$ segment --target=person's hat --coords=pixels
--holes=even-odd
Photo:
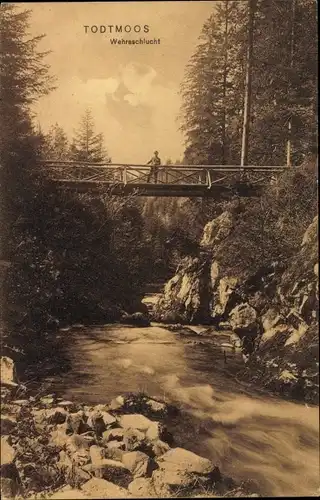
[[[154,151],[154,154],[158,154],[158,151]]]

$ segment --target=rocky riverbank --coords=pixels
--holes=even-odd
[[[319,391],[319,358],[317,329],[318,317],[318,217],[316,216],[302,235],[301,241],[291,245],[291,256],[283,257],[285,244],[289,249],[291,242],[287,240],[279,241],[291,234],[285,225],[287,219],[292,216],[292,212],[275,212],[275,203],[282,199],[279,190],[292,190],[292,197],[299,183],[308,182],[308,170],[293,173],[292,186],[277,186],[267,200],[262,200],[273,214],[268,217],[248,208],[244,216],[233,206],[208,223],[204,228],[198,256],[188,256],[181,261],[174,276],[165,285],[164,292],[155,306],[153,316],[156,321],[167,323],[198,324],[214,325],[218,329],[230,329],[241,338],[247,367],[240,376],[289,397],[293,397],[317,404]],[[272,259],[272,243],[276,249],[273,253],[282,258]],[[270,248],[270,255],[261,247]],[[296,197],[292,203],[298,204]]]
[[[2,395],[1,438],[1,494],[4,499],[50,498],[54,499],[107,498],[137,498],[217,496],[258,496],[243,485],[238,485],[231,479],[223,476],[218,467],[207,459],[175,445],[175,438],[167,429],[166,422],[173,417],[184,419],[177,408],[142,394],[120,396],[107,403],[91,406],[57,398],[53,395],[20,399],[13,399],[17,388],[11,387],[10,394]]]

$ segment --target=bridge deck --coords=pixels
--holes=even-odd
[[[161,166],[157,169],[156,182],[150,166],[142,165],[92,163],[87,162],[53,161],[42,162],[48,169],[52,177],[52,181],[61,189],[83,192],[96,192],[107,191],[114,195],[125,196],[131,194],[142,196],[169,196],[192,197],[219,197],[226,198],[233,194],[241,196],[259,196],[263,186],[275,180],[277,175],[283,171],[285,167],[279,166],[248,166],[242,167],[235,165],[179,165]]]
[[[202,197],[227,198],[234,193],[240,196],[247,197],[259,196],[261,192],[262,186],[251,186],[245,183],[239,183],[231,187],[218,185],[213,185],[209,188],[204,185],[195,185],[185,184],[173,185],[141,183],[130,184],[103,182],[98,183],[89,181],[57,180],[54,183],[65,190],[80,192],[90,192],[95,193],[108,191],[110,194],[115,195],[125,196],[130,194],[134,194],[138,196],[185,197]]]

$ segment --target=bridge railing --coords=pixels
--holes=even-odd
[[[237,165],[173,165],[168,166],[158,166],[156,184],[169,185],[203,185],[210,188],[213,184],[232,184],[236,182],[249,182],[254,184],[270,178],[283,171],[285,167],[281,166],[245,166],[241,167]],[[66,181],[97,183],[119,184],[135,184],[142,185],[150,183],[154,185],[155,179],[150,166],[139,164],[115,164],[80,162],[64,161],[49,161],[42,162],[42,165],[47,167],[53,179],[61,182]]]

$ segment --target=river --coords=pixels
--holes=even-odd
[[[260,494],[264,496],[315,496],[319,490],[319,431],[318,408],[285,401],[247,389],[234,378],[233,373],[242,363],[241,353],[228,347],[228,333],[205,336],[198,335],[188,330],[182,335],[155,324],[146,328],[140,328],[114,324],[97,327],[75,328],[60,333],[69,339],[66,349],[71,369],[66,373],[55,375],[48,381],[55,392],[68,399],[98,403],[109,402],[111,398],[124,393],[142,391],[170,402],[176,402],[186,410],[198,424],[193,437],[189,433],[182,442],[184,446],[213,460],[223,472],[238,481],[251,479],[256,484]],[[226,361],[222,351],[227,353]]]

